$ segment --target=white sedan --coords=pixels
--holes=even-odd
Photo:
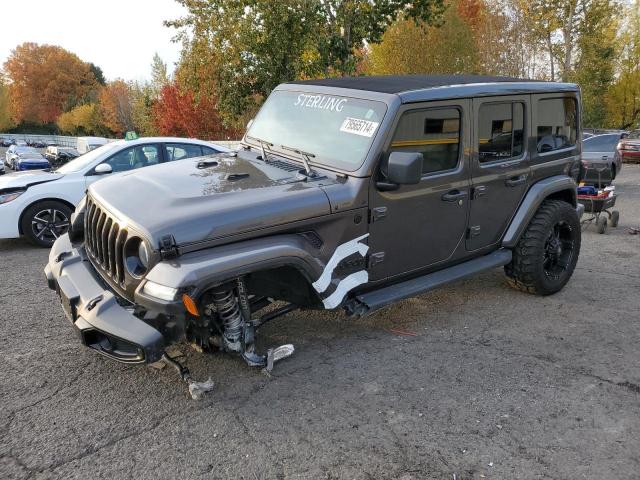
[[[23,235],[33,243],[45,247],[51,246],[56,239],[68,230],[71,214],[84,195],[89,185],[104,176],[165,162],[208,155],[228,151],[225,147],[199,140],[167,137],[147,137],[134,140],[122,140],[111,142],[85,154],[57,169],[45,171],[28,171],[0,176],[0,238],[15,238]]]

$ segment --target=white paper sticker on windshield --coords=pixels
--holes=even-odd
[[[367,137],[372,137],[376,130],[380,122],[375,122],[366,120],[349,117],[347,117],[343,122],[340,128],[340,131],[350,133]]]

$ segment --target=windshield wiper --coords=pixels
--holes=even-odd
[[[275,146],[274,145],[274,144],[253,136],[245,135],[245,138],[248,139],[256,141],[260,146],[261,150],[262,158],[265,162],[268,162],[268,158],[266,154],[265,144],[268,148]]]
[[[317,173],[311,169],[309,161],[310,158],[315,158],[315,154],[291,147],[286,146],[281,144],[281,148],[284,150],[291,151],[300,155],[304,164],[306,175],[311,178],[316,177]]]

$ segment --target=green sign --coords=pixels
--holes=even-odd
[[[125,134],[125,140],[134,140],[138,139],[138,136],[136,132],[134,131],[127,131]]]

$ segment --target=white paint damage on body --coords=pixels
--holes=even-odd
[[[330,259],[327,263],[320,277],[312,284],[315,290],[319,293],[325,292],[330,285],[333,272],[340,262],[351,255],[357,253],[364,257],[368,251],[369,246],[360,242],[369,236],[368,233],[339,245]],[[343,279],[338,285],[336,289],[330,296],[323,300],[324,308],[331,309],[337,307],[342,301],[345,295],[352,289],[361,284],[368,282],[368,273],[365,269],[354,273]]]
[[[365,269],[354,273],[348,276],[341,281],[335,291],[330,296],[323,300],[323,303],[326,309],[333,309],[340,305],[345,295],[351,290],[361,284],[368,282],[368,273]]]
[[[369,249],[368,245],[359,242],[370,235],[366,234],[339,245],[330,259],[327,263],[320,277],[313,284],[313,286],[318,293],[322,293],[329,287],[334,269],[345,258],[357,252],[364,257]]]

